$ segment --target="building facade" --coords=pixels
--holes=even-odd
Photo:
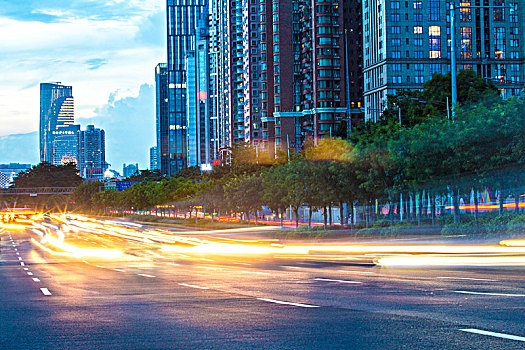
[[[158,167],[163,175],[170,175],[171,166],[170,135],[174,137],[174,132],[170,127],[168,107],[168,73],[167,64],[163,63],[159,63],[155,69],[155,81],[156,103],[156,132]]]
[[[39,129],[40,161],[45,162],[53,163],[57,165],[62,162],[54,163],[54,159],[59,159],[53,155],[53,143],[56,132],[68,127],[74,123],[74,100],[72,94],[72,87],[63,85],[59,83],[40,83],[40,125]]]
[[[105,156],[105,133],[103,129],[96,128],[92,125],[88,125],[86,130],[80,130],[78,133],[78,168],[81,176],[88,181],[102,181],[104,177],[104,172],[110,166],[106,163]]]
[[[173,175],[187,165],[187,147],[186,142],[187,138],[186,89],[186,76],[185,63],[186,53],[191,47],[192,39],[196,32],[199,21],[207,18],[208,10],[208,4],[207,0],[167,0],[167,44],[168,54],[167,58],[168,86],[169,143],[169,170],[167,175]]]
[[[55,165],[60,165],[69,163],[73,163],[78,164],[78,133],[80,129],[80,125],[68,125],[68,126],[57,128],[57,130],[52,131],[53,140],[52,145],[52,152],[53,158],[52,163]]]
[[[123,177],[127,178],[139,174],[139,168],[138,163],[134,164],[128,164],[127,166],[125,162],[123,165]]]
[[[379,0],[363,0],[364,76],[365,116],[367,120],[377,120],[385,107],[387,94],[395,94],[398,89],[420,89],[425,81],[430,80],[434,73],[450,73],[451,55],[451,30],[453,30],[457,63],[457,69],[474,70],[485,79],[492,80],[501,91],[504,98],[514,95],[519,95],[524,85],[524,40],[525,22],[523,1],[515,0],[466,0],[455,3],[456,7],[455,15],[456,21],[455,28],[451,29],[450,12],[450,1],[440,0],[417,1]],[[506,8],[456,8],[459,6],[509,6]]]
[[[150,165],[149,167],[151,171],[160,169],[159,168],[158,155],[158,151],[157,146],[152,146],[154,147],[150,147]]]
[[[18,174],[23,171],[27,171],[31,169],[31,164],[10,163],[8,164],[0,164],[0,188],[7,188]]]

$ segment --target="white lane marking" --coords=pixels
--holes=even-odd
[[[460,331],[478,334],[496,337],[513,340],[521,341],[525,342],[525,337],[494,332],[476,329],[460,329]]]
[[[28,268],[23,268],[24,271],[28,271],[30,269]]]
[[[24,262],[20,262],[21,267],[22,266],[25,266],[25,263]]]
[[[189,258],[190,256],[178,253],[174,254],[182,257]]]
[[[234,264],[239,265],[251,266],[252,264],[247,263],[235,262],[234,263]]]
[[[499,296],[519,297],[525,297],[525,294],[511,294],[501,293],[481,292],[463,291],[459,290],[461,291],[455,291],[453,292],[463,294],[480,295]]]
[[[155,278],[156,276],[145,274],[138,274],[139,276],[151,278]]]
[[[250,271],[241,271],[242,273],[251,274],[265,275],[269,275],[271,274],[266,272]]]
[[[84,260],[82,260],[83,263],[88,264],[90,263]]]
[[[37,278],[32,278],[34,282],[39,282],[41,281]]]
[[[180,264],[176,263],[166,263],[169,265],[176,266],[180,266]]]
[[[112,270],[119,272],[125,272],[125,270],[115,268]]]
[[[18,257],[19,260],[23,260],[22,257]]]
[[[95,265],[95,267],[102,268],[106,268],[103,266],[99,265]]]
[[[435,277],[441,279],[446,279],[463,280],[481,281],[487,281],[494,282],[499,280],[491,279],[474,278],[460,277]]]
[[[362,271],[346,270],[337,270],[337,272],[346,272],[350,273],[365,274],[371,274],[375,272],[370,271]]]
[[[31,272],[27,272],[27,275],[31,276],[34,274]]]
[[[20,253],[18,252],[16,252],[16,255],[20,255]]]
[[[214,260],[206,258],[201,258],[199,259],[205,261],[209,261],[213,262]]]
[[[218,269],[214,267],[202,266],[195,266],[195,268],[206,269],[212,270],[216,270]]]
[[[342,283],[353,284],[361,284],[364,282],[354,281],[343,280],[333,279],[319,278],[315,278],[313,279],[317,281],[334,282]]]
[[[301,267],[293,266],[280,266],[283,268],[298,269],[302,268]]]
[[[41,292],[46,296],[49,296],[53,294],[46,288],[40,288]]]
[[[282,301],[272,299],[264,298],[256,298],[259,300],[278,304],[295,306],[309,308],[317,308],[321,306],[315,305],[305,304],[301,303],[297,303]]]
[[[194,285],[183,283],[178,283],[179,285],[192,288],[204,290],[208,290],[210,288],[206,287],[205,287]]]
[[[153,262],[153,260],[148,258],[144,258],[144,260],[148,261]]]

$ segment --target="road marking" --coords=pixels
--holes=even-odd
[[[241,271],[242,273],[251,274],[265,275],[269,275],[271,274],[266,272],[250,271]]]
[[[20,257],[18,257],[19,260],[24,260]]]
[[[94,266],[100,268],[106,268],[104,266],[96,265]]]
[[[145,274],[138,274],[139,276],[151,278],[155,278],[156,276]]]
[[[478,334],[490,336],[507,339],[521,341],[525,342],[525,337],[494,332],[476,329],[460,329],[460,331]]]
[[[208,290],[210,288],[194,285],[183,283],[178,283],[179,285],[192,288],[204,290]]]
[[[252,264],[247,263],[235,262],[234,263],[234,264],[239,265],[251,266]]]
[[[16,255],[20,255],[19,252],[16,252]]]
[[[205,261],[209,261],[213,262],[214,260],[206,258],[201,258],[199,259]]]
[[[37,278],[32,278],[34,282],[39,282],[41,281]]]
[[[28,271],[30,269],[28,268],[23,268],[24,271]]]
[[[218,269],[214,267],[200,266],[195,266],[195,268],[206,269],[212,270],[216,270]]]
[[[83,263],[88,264],[90,263],[84,260],[82,260]]]
[[[27,275],[31,276],[34,274],[31,272],[27,272]]]
[[[53,294],[46,288],[40,288],[41,292],[46,296],[49,296]]]
[[[295,306],[309,308],[317,308],[321,306],[315,305],[305,304],[301,303],[297,303],[282,301],[272,299],[262,298],[256,298],[259,300],[278,304]]]
[[[112,270],[119,272],[125,272],[125,270],[115,268]]]
[[[453,291],[456,293],[464,294],[481,295],[500,296],[519,297],[525,297],[525,294],[513,294],[499,293],[481,292],[463,291]]]
[[[292,266],[280,266],[283,268],[299,269],[302,267]]]
[[[341,280],[335,279],[318,278],[314,278],[314,280],[318,281],[335,282],[341,283],[354,284],[361,284],[364,282],[354,281]]]
[[[24,262],[20,262],[21,267],[22,266],[25,266],[25,263]]]
[[[435,278],[443,279],[447,279],[464,280],[481,281],[487,281],[494,282],[499,280],[491,279],[486,279],[476,278],[458,277],[437,277]]]

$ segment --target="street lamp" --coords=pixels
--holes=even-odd
[[[455,120],[455,109],[457,102],[457,91],[456,68],[455,43],[455,9],[471,9],[494,8],[502,9],[507,8],[511,8],[511,6],[497,6],[489,5],[465,6],[461,5],[456,7],[452,1],[449,8],[450,14],[451,40],[451,72],[452,94],[452,119]]]

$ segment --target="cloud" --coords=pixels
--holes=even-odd
[[[149,147],[156,145],[155,126],[155,95],[154,86],[147,84],[142,84],[136,96],[119,97],[120,93],[118,90],[111,93],[108,99],[107,104],[96,109],[94,117],[80,120],[82,125],[92,124],[105,130],[106,136],[106,161],[112,165],[111,168],[121,172],[122,163],[138,163],[141,169],[149,168]]]
[[[93,58],[95,59],[90,59],[85,61],[85,62],[88,66],[88,69],[91,70],[95,70],[107,64],[107,60],[106,59],[98,58]]]
[[[37,164],[39,161],[39,157],[38,132],[30,132],[32,133],[20,134],[16,134],[4,136],[0,136],[0,163],[24,163]]]

